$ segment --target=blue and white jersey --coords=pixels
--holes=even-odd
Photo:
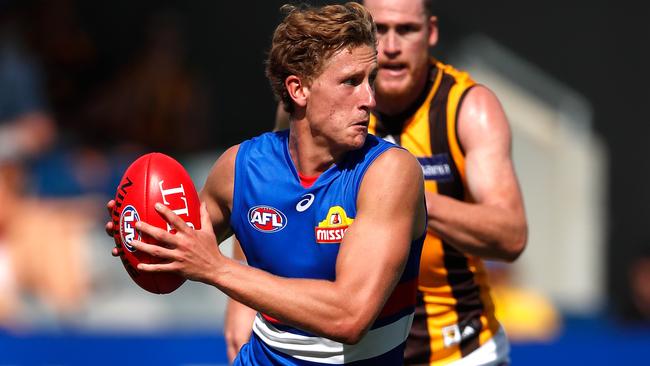
[[[341,162],[329,168],[308,188],[302,187],[298,173],[290,157],[288,146],[288,130],[264,134],[241,144],[236,157],[232,215],[231,224],[250,265],[281,277],[334,280],[336,263],[340,243],[347,229],[354,222],[358,190],[367,168],[383,152],[396,146],[369,134],[362,149],[349,152]],[[409,258],[401,279],[371,329],[358,344],[349,345],[333,341],[278,322],[263,314],[258,314],[254,322],[252,340],[242,348],[235,364],[248,365],[310,365],[335,364],[402,365],[404,344],[412,322],[420,257],[424,232],[423,237],[412,243]]]

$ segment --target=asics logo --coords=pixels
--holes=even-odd
[[[309,193],[309,194],[304,195],[301,200],[297,203],[296,208],[297,212],[302,212],[308,209],[311,205],[312,204],[315,197],[313,194]]]

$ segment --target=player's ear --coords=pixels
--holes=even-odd
[[[428,38],[428,43],[430,47],[432,47],[436,45],[438,41],[439,31],[438,25],[438,21],[436,16],[430,16],[428,22],[429,33]]]
[[[309,94],[309,89],[308,87],[301,78],[295,75],[289,75],[285,80],[285,86],[291,99],[300,107],[305,107],[307,103],[307,99]]]

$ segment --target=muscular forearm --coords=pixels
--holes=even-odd
[[[483,204],[476,204],[459,201],[449,197],[437,194],[427,193],[428,221],[428,229],[462,252],[488,259],[511,261],[515,260],[524,249],[527,235],[527,229],[523,210],[511,209]]]
[[[233,299],[272,317],[283,323],[294,326],[321,336],[345,343],[356,343],[365,333],[378,312],[382,299],[361,299],[358,294],[335,282],[322,280],[283,278],[239,263],[224,257],[224,262],[214,274],[211,283]]]

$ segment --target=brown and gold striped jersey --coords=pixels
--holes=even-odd
[[[464,254],[428,231],[422,254],[419,276],[418,304],[406,351],[406,365],[439,365],[460,359],[488,341],[500,328],[496,319],[483,263],[480,258]],[[399,116],[383,116],[379,113],[371,115],[369,132],[406,147],[417,158],[423,169],[426,190],[466,201],[470,200],[465,181],[464,152],[457,136],[457,119],[459,107],[467,92],[475,83],[468,74],[457,70],[436,60],[432,60],[427,87],[413,107]]]

